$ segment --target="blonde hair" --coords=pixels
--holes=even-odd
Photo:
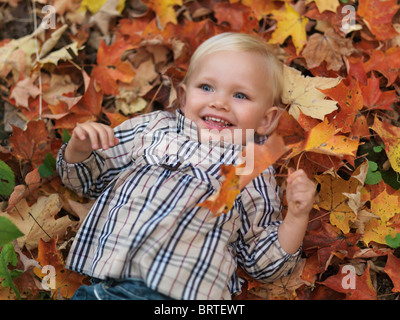
[[[228,32],[216,35],[203,42],[195,51],[191,57],[189,67],[185,76],[182,82],[187,84],[191,77],[196,67],[199,60],[206,55],[220,51],[229,50],[243,52],[252,52],[260,54],[263,57],[265,57],[266,66],[268,71],[268,78],[270,81],[266,86],[271,86],[272,100],[273,104],[280,107],[283,87],[283,69],[282,65],[274,53],[272,47],[260,38],[249,34]]]

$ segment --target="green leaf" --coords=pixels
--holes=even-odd
[[[45,157],[44,164],[50,168],[51,168],[55,169],[56,167],[56,160],[51,153],[47,153]]]
[[[378,167],[377,163],[373,161],[368,161],[369,166],[365,181],[366,184],[373,185],[379,183],[382,179],[382,177],[381,172],[377,171]]]
[[[8,218],[1,216],[0,217],[0,246],[2,246],[10,242],[15,239],[24,235]]]
[[[15,186],[15,176],[12,170],[11,169],[4,161],[0,160],[0,195],[4,196],[9,197],[13,191]]]
[[[14,291],[18,299],[21,299],[20,293],[13,283],[12,279],[18,277],[24,271],[15,269],[11,271],[8,270],[8,265],[10,264],[15,267],[18,262],[18,258],[12,243],[8,243],[1,248],[0,257],[0,277],[5,279],[0,283],[4,287],[11,287]]]
[[[373,149],[374,152],[377,153],[381,152],[384,148],[384,144],[383,144],[379,146],[374,146]]]
[[[39,168],[39,173],[42,178],[46,178],[56,174],[55,173],[54,171],[56,167],[56,160],[52,155],[51,153],[47,153],[45,157],[44,162]]]
[[[62,135],[62,139],[63,143],[67,143],[70,140],[71,136],[68,131],[69,130],[63,129]]]
[[[390,247],[395,249],[400,247],[400,233],[396,233],[396,234],[394,238],[390,235],[387,235],[385,238],[386,243],[390,246]]]

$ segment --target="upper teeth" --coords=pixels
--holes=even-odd
[[[224,120],[219,118],[217,118],[210,116],[206,116],[205,119],[207,121],[211,120],[217,122],[219,122],[226,125],[230,125],[230,122]]]

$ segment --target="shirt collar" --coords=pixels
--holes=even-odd
[[[180,108],[179,107],[176,111],[177,131],[180,134],[182,134],[191,140],[198,141],[198,134],[197,125],[191,120],[185,117]]]

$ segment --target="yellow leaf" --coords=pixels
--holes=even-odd
[[[177,20],[175,12],[174,6],[182,6],[182,0],[165,0],[161,1],[157,0],[144,0],[143,2],[151,8],[156,14],[162,29],[170,22],[174,24],[177,24]]]
[[[306,44],[307,38],[305,27],[308,22],[308,19],[304,17],[301,17],[299,13],[292,8],[289,4],[285,2],[285,11],[277,10],[272,11],[273,18],[277,20],[277,25],[276,29],[273,33],[269,42],[272,43],[282,44],[290,35],[294,44],[296,48],[296,53],[299,54],[305,44]]]
[[[385,223],[396,214],[400,212],[399,205],[399,197],[396,195],[389,195],[384,189],[380,194],[371,201],[371,208],[373,213],[379,216],[381,220]]]
[[[83,0],[81,4],[81,9],[87,9],[93,14],[98,12],[101,8],[107,1],[108,0]],[[119,12],[120,13],[122,13],[123,10],[125,5],[125,0],[119,0],[118,4],[116,8]]]
[[[318,89],[327,89],[335,86],[342,80],[339,78],[309,77],[304,77],[301,72],[293,68],[284,65],[284,86],[282,98],[283,103],[290,104],[289,114],[291,114],[294,118],[299,119],[300,111],[306,115],[320,120],[324,120],[324,116],[336,110],[337,110],[337,101],[331,100],[325,100],[326,95],[319,91]]]
[[[336,226],[346,234],[350,231],[350,225],[356,221],[357,216],[353,209],[348,204],[349,199],[348,195],[358,193],[363,185],[357,177],[362,169],[360,165],[349,180],[345,180],[338,176],[327,173],[314,177],[321,185],[321,189],[319,193],[319,200],[318,207],[330,211],[330,221],[332,225]]]
[[[388,157],[390,163],[394,171],[395,171],[400,173],[400,128],[392,125],[387,121],[381,121],[376,117],[373,124],[372,129],[377,132],[380,137],[383,141],[385,146],[385,151]]]
[[[307,0],[306,3],[307,4],[308,4],[314,1],[316,4],[320,13],[321,13],[325,11],[330,11],[336,13],[337,9],[338,5],[339,7],[339,2],[336,0]]]
[[[333,125],[329,124],[327,118],[324,121],[316,125],[308,132],[305,140],[300,142],[293,146],[292,152],[289,156],[289,158],[293,157],[302,152],[312,152],[340,157],[346,155],[354,156],[357,150],[359,144],[358,140],[353,140],[343,135],[336,135],[338,130]]]
[[[394,227],[388,227],[386,223],[386,222],[383,221],[379,219],[374,218],[370,220],[365,224],[364,231],[363,240],[367,246],[371,241],[372,241],[383,244],[387,244],[385,238],[388,235],[392,235],[390,236],[394,237],[396,233],[396,231]]]

